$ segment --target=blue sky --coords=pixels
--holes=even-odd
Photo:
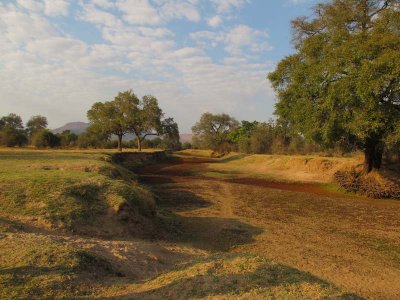
[[[296,17],[311,14],[311,7],[318,1],[308,0],[95,0],[27,0],[7,1],[1,0],[0,8],[0,116],[13,112],[21,115],[25,122],[32,115],[41,114],[48,118],[50,127],[54,128],[71,121],[86,121],[86,112],[94,102],[110,100],[120,91],[131,89],[139,96],[151,93],[158,98],[161,108],[178,122],[181,132],[190,132],[190,128],[204,112],[228,113],[240,120],[254,120],[265,121],[273,116],[275,97],[266,76],[279,60],[293,51],[290,44],[290,20]]]

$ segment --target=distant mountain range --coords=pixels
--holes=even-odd
[[[68,130],[72,133],[76,134],[80,134],[86,130],[89,126],[89,123],[81,122],[70,122],[58,128],[52,130],[52,132],[56,134]],[[182,143],[187,142],[191,142],[192,140],[192,134],[188,133],[183,133],[185,134],[180,134],[180,139]],[[134,137],[132,136],[134,135],[128,134],[124,136],[124,140],[130,140]]]

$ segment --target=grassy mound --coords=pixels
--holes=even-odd
[[[151,193],[136,183],[134,174],[127,169],[113,162],[111,154],[91,151],[84,152],[62,151],[21,151],[1,150],[0,155],[0,209],[5,217],[10,216],[17,219],[30,219],[50,227],[80,233],[104,235],[122,234],[128,227],[133,233],[138,234],[147,228],[152,229],[151,219],[155,214],[155,205]]]
[[[400,199],[400,184],[398,181],[386,177],[377,172],[372,172],[366,175],[361,172],[358,172],[354,170],[349,171],[339,171],[335,173],[335,178],[339,185],[348,192],[359,193],[367,196],[372,198],[381,199]]]
[[[106,260],[101,257],[90,252],[80,250],[64,243],[55,241],[48,237],[44,236],[28,234],[12,234],[1,237],[0,241],[0,248],[2,252],[0,256],[0,265],[1,269],[0,274],[0,299],[41,299],[68,298],[82,296],[91,296],[94,292],[91,287],[100,278],[107,278],[111,276],[118,276],[118,274]]]

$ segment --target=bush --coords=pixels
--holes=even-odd
[[[45,129],[44,129],[37,131],[32,137],[32,145],[33,145],[38,148],[45,148],[49,147],[52,148],[60,146],[60,138],[49,130]]]
[[[26,133],[24,130],[9,128],[4,128],[4,129],[0,131],[0,144],[9,147],[14,147],[16,146],[21,147],[27,144],[28,141]]]

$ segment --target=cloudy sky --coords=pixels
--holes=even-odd
[[[86,121],[86,112],[94,102],[110,100],[120,91],[131,89],[139,96],[150,94],[155,95],[166,115],[174,117],[180,126],[181,132],[190,132],[190,128],[203,112],[209,111],[215,113],[226,112],[241,120],[268,120],[272,115],[274,103],[274,94],[265,76],[279,60],[293,51],[290,44],[290,20],[298,16],[309,14],[312,6],[316,1],[308,0],[78,0],[0,0],[0,116],[13,112],[22,116],[25,122],[32,115],[40,114],[48,117],[50,129],[72,121]]]

